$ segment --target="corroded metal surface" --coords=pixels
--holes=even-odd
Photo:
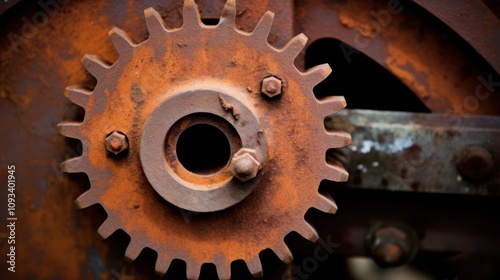
[[[301,16],[298,20],[297,31],[307,34],[311,43],[323,38],[331,38],[338,39],[337,50],[342,52],[348,64],[356,56],[363,53],[385,68],[398,78],[421,99],[432,112],[460,114],[489,114],[498,115],[498,105],[500,101],[498,94],[492,94],[486,99],[479,99],[480,106],[467,108],[468,100],[474,96],[486,96],[496,91],[500,80],[497,66],[500,62],[496,55],[498,47],[498,20],[485,9],[487,19],[478,16],[480,8],[485,6],[482,2],[474,0],[460,1],[476,7],[472,9],[460,8],[460,12],[448,12],[448,6],[458,10],[457,4],[444,4],[440,1],[414,1],[428,4],[431,12],[438,12],[447,15],[446,23],[450,24],[451,18],[461,20],[454,20],[452,25],[459,34],[469,35],[463,37],[474,39],[474,46],[482,46],[481,50],[490,54],[484,57],[471,52],[467,42],[452,32],[431,14],[410,1],[371,1],[359,0],[337,1],[320,0],[312,2],[298,1],[295,12]],[[480,21],[481,30],[477,30],[470,25],[471,21]],[[483,32],[487,33],[486,41],[481,40]],[[488,59],[486,64],[482,59]],[[358,78],[363,82],[363,77]]]
[[[207,26],[202,23],[195,2],[188,0],[184,3],[182,27],[175,29],[167,28],[155,9],[146,9],[145,15],[150,37],[137,45],[122,31],[116,28],[108,33],[119,54],[118,60],[112,66],[96,56],[86,55],[81,62],[98,81],[92,93],[82,88],[69,88],[67,98],[85,109],[84,122],[66,122],[58,125],[59,132],[68,137],[82,140],[83,154],[62,163],[63,171],[71,173],[85,172],[89,177],[92,188],[77,199],[77,207],[84,208],[99,202],[109,215],[97,232],[105,239],[120,228],[132,237],[125,253],[128,259],[135,259],[146,246],[157,251],[156,272],[165,273],[174,259],[186,260],[188,279],[198,278],[203,263],[215,263],[220,279],[229,279],[231,262],[244,259],[253,275],[259,275],[262,270],[258,255],[269,247],[286,263],[293,257],[282,239],[293,230],[313,242],[317,239],[316,231],[302,218],[309,208],[314,207],[331,214],[336,211],[335,202],[317,191],[322,180],[345,181],[348,175],[338,162],[324,159],[328,149],[346,146],[352,140],[347,133],[325,130],[323,118],[346,107],[342,96],[316,100],[312,88],[332,72],[327,65],[321,65],[303,73],[296,69],[293,62],[306,43],[306,36],[298,35],[281,49],[276,49],[266,42],[275,15],[268,11],[251,33],[242,32],[235,27],[236,10],[234,1],[228,1],[217,26]],[[168,131],[179,121],[196,114],[218,116],[209,125],[228,123],[237,133],[225,132],[233,154],[241,148],[252,149],[261,169],[256,177],[245,181],[234,178],[227,165],[217,172],[201,175],[181,167],[173,147],[180,141]],[[101,142],[112,131],[119,131],[128,137],[128,153],[120,158],[110,157]],[[261,94],[261,82],[272,74],[283,83],[280,97],[267,98]],[[183,210],[212,213],[192,215],[186,223]]]
[[[384,113],[367,110],[345,110],[327,119],[327,127],[348,131],[353,136],[353,145],[336,151],[330,155],[340,158],[347,163],[346,168],[351,174],[347,186],[355,188],[382,189],[397,191],[429,192],[480,195],[500,195],[500,143],[494,139],[500,139],[500,117],[460,116],[437,114],[399,113],[396,112]]]
[[[93,88],[96,82],[81,66],[80,59],[86,53],[97,53],[109,61],[115,61],[118,56],[106,33],[114,26],[124,29],[134,41],[141,42],[149,36],[143,17],[143,10],[154,6],[169,27],[180,27],[182,23],[182,0],[161,1],[57,1],[58,5],[47,9],[39,5],[37,1],[22,1],[0,16],[0,126],[1,142],[0,149],[1,173],[6,174],[6,164],[15,164],[18,176],[19,219],[23,221],[18,227],[23,241],[18,246],[18,263],[25,267],[14,275],[18,279],[106,279],[132,276],[136,279],[151,279],[155,257],[144,252],[138,261],[129,266],[122,262],[123,251],[128,239],[117,235],[101,243],[95,236],[95,232],[106,215],[98,205],[82,211],[73,211],[73,200],[89,187],[86,175],[62,175],[57,164],[68,157],[79,156],[82,147],[74,141],[56,135],[54,125],[62,119],[81,120],[82,112],[61,95],[67,85],[78,84],[86,88]],[[426,90],[435,106],[428,106],[435,112],[445,112],[449,109],[455,113],[498,114],[498,101],[494,95],[486,102],[480,100],[479,107],[473,111],[459,111],[467,95],[474,95],[478,85],[482,97],[490,90],[497,91],[487,80],[500,81],[467,44],[440,21],[428,17],[424,10],[412,4],[396,15],[391,15],[391,22],[372,38],[364,35],[370,21],[378,21],[370,13],[389,9],[385,0],[313,1],[238,1],[236,24],[242,30],[251,32],[266,9],[276,13],[268,41],[274,46],[283,46],[295,33],[304,32],[310,39],[306,47],[321,38],[338,38],[354,46],[354,38],[358,34],[361,41],[370,40],[369,44],[358,50],[366,54],[401,79],[424,100]],[[343,254],[358,253],[362,238],[358,234],[357,226],[375,210],[384,207],[389,216],[396,214],[419,221],[430,228],[422,247],[427,250],[452,250],[498,252],[498,231],[493,223],[497,208],[483,205],[482,201],[473,205],[466,199],[451,205],[448,198],[435,202],[433,208],[426,204],[427,211],[422,211],[421,204],[401,203],[384,193],[388,199],[383,203],[369,199],[358,201],[357,189],[340,205],[346,218],[322,216],[319,223],[332,225],[322,233],[336,237],[351,237],[347,241],[337,239],[342,245],[335,252]],[[225,0],[207,1],[198,1],[203,19],[219,19]],[[470,15],[471,10],[462,10],[460,14],[470,22],[484,18]],[[389,58],[399,58],[394,68],[386,62],[386,52]],[[303,51],[296,60],[299,69],[304,63]],[[7,243],[0,237],[0,249],[4,250]],[[359,92],[360,97],[377,92]],[[450,225],[450,217],[461,217]],[[36,20],[33,16],[41,14],[47,15]],[[0,188],[0,196],[5,197],[4,188]],[[196,217],[195,213],[187,213],[187,217]],[[4,257],[1,253],[0,260],[5,266]],[[477,80],[480,74],[486,83]],[[2,209],[0,219],[5,220],[4,213]],[[492,238],[485,238],[484,232],[490,234]],[[472,1],[478,5],[482,5],[481,1]],[[8,37],[15,33],[19,38]],[[347,202],[357,203],[350,207]],[[452,27],[460,33],[459,27]]]
[[[449,0],[445,1],[418,0],[414,2],[421,6],[440,19],[449,26],[478,51],[493,68],[498,73],[500,73],[500,53],[497,51],[500,44],[500,20],[488,8],[483,2],[471,0],[459,1],[453,1]]]

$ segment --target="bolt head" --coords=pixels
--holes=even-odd
[[[106,149],[111,153],[115,154],[116,155],[128,149],[129,146],[128,143],[127,137],[122,133],[117,131],[113,131],[110,135],[107,136],[105,141],[106,145]]]
[[[268,76],[270,77],[267,77],[262,80],[261,93],[271,98],[279,95],[282,94],[282,89],[283,85],[281,80],[273,76]]]
[[[397,264],[401,262],[404,257],[405,251],[404,253],[404,248],[402,248],[401,244],[398,244],[398,242],[393,242],[389,241],[381,244],[376,249],[375,253],[375,257],[382,262],[389,265],[392,264]]]
[[[230,164],[229,169],[233,175],[235,177],[241,181],[245,182],[251,179],[255,178],[260,168],[260,163],[257,159],[258,157],[256,151],[251,149],[242,148],[234,155],[232,159]]]
[[[410,227],[406,225],[397,223],[380,223],[373,226],[368,233],[365,240],[365,245],[368,252],[373,258],[374,261],[381,267],[392,267],[404,264],[410,261],[415,255],[418,250],[419,245],[419,241],[415,231]]]
[[[374,232],[375,238],[372,244],[372,254],[374,259],[376,263],[383,267],[388,266],[395,266],[404,263],[407,254],[406,250],[407,234],[403,231],[395,227],[387,227],[385,228],[381,228]]]
[[[492,170],[494,165],[494,161],[492,156],[489,151],[482,147],[476,146],[472,146],[466,148],[460,155],[457,164],[457,168],[460,174],[467,179],[472,180],[478,180],[482,179],[486,177],[490,174]]]

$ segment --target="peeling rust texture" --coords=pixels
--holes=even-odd
[[[353,136],[353,144],[349,147],[332,152],[330,156],[342,158],[347,163],[346,167],[351,176],[345,186],[354,188],[377,189],[400,191],[444,193],[479,195],[500,195],[500,143],[494,140],[500,138],[500,117],[460,116],[437,114],[397,113],[387,113],[365,110],[345,110],[327,120],[327,127],[347,131]],[[467,148],[476,146],[481,147],[488,151],[496,161],[490,169],[491,171],[479,180],[470,180],[461,175],[457,167],[460,159]]]
[[[219,97],[220,103],[224,110],[229,111],[230,111],[236,121],[237,119],[238,121],[239,115],[237,108],[234,108],[236,107],[232,105],[227,103],[226,102],[222,96],[222,95],[217,96]]]

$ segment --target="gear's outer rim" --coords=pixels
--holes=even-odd
[[[180,29],[168,30],[159,14],[151,8],[144,11],[150,36],[144,43],[134,44],[123,31],[115,28],[108,33],[120,56],[112,66],[95,56],[86,55],[82,60],[83,66],[99,81],[92,92],[76,87],[68,87],[66,96],[74,103],[84,108],[86,113],[82,123],[64,122],[58,125],[58,130],[62,135],[82,141],[83,151],[80,157],[70,159],[62,163],[62,170],[69,173],[87,173],[92,187],[77,199],[76,206],[83,209],[99,202],[109,215],[97,232],[105,239],[121,228],[132,237],[125,254],[127,259],[134,260],[146,246],[158,252],[156,271],[164,274],[174,258],[186,261],[188,279],[198,279],[202,263],[215,263],[220,279],[230,279],[230,262],[244,259],[252,275],[261,275],[262,268],[258,255],[263,249],[272,249],[282,261],[289,262],[292,256],[283,239],[292,230],[312,241],[318,240],[317,232],[304,220],[304,213],[311,207],[333,214],[337,208],[333,200],[318,193],[318,187],[322,180],[347,181],[348,174],[340,164],[326,161],[325,153],[329,149],[350,145],[351,139],[348,133],[327,131],[322,123],[325,117],[346,107],[345,99],[339,96],[318,100],[314,97],[313,88],[330,74],[331,70],[327,65],[320,65],[302,74],[294,65],[294,60],[304,47],[307,39],[303,34],[296,36],[283,49],[276,49],[268,44],[267,40],[274,16],[270,11],[265,14],[252,33],[245,33],[235,28],[236,8],[234,0],[227,1],[218,26],[205,26],[202,22],[194,0],[185,0],[183,13],[184,23]],[[157,94],[159,85],[167,87],[184,76],[184,72],[197,79],[209,73],[219,79],[247,89],[248,95],[238,97],[253,105],[259,114],[269,144],[268,165],[261,183],[249,197],[229,209],[214,213],[193,215],[165,202],[155,193],[142,172],[138,152],[141,125],[152,111],[153,104],[158,104],[166,97]],[[127,156],[118,159],[107,156],[103,141],[109,130],[119,130],[126,133],[131,143]],[[278,76],[283,82],[284,94],[271,100],[262,97],[259,92],[261,79],[270,75]]]

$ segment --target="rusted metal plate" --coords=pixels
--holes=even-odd
[[[313,2],[307,1],[299,1],[296,6],[297,22],[297,31],[308,35],[310,44],[322,38],[331,38],[339,40],[336,51],[341,51],[348,63],[361,52],[371,58],[397,77],[420,98],[432,112],[462,114],[487,114],[498,115],[498,106],[500,99],[499,94],[492,94],[486,99],[477,100],[481,106],[472,108],[467,106],[467,100],[477,95],[485,95],[498,91],[500,80],[497,71],[489,66],[498,63],[498,58],[490,55],[491,61],[485,62],[481,56],[471,51],[469,43],[452,32],[447,26],[411,1],[360,0],[338,1],[318,0]],[[498,35],[495,40],[484,41],[477,39],[476,44],[488,45],[489,52],[494,53],[498,47]],[[477,7],[475,10],[461,9],[460,14],[465,18],[477,18]],[[497,22],[492,19],[489,26],[496,28]],[[464,1],[473,2],[478,6],[484,5],[479,1]],[[445,5],[435,4],[446,11]],[[498,34],[492,30],[486,29],[490,34]],[[458,28],[468,23],[462,23]],[[363,77],[358,78],[363,82]]]
[[[445,23],[467,41],[493,68],[498,73],[500,73],[500,54],[498,50],[500,43],[500,21],[488,8],[483,1],[468,0],[462,1],[457,1],[447,0],[443,1],[421,0],[415,0],[414,2],[421,6]]]
[[[346,167],[351,175],[347,187],[401,191],[488,195],[500,195],[500,141],[500,118],[496,117],[392,112],[381,112],[365,110],[345,110],[325,121],[328,127],[342,129],[352,134],[353,144],[349,147],[338,150],[338,157],[347,163]]]

